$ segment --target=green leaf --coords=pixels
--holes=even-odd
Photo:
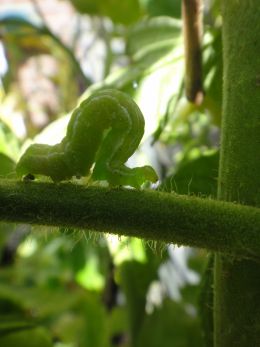
[[[146,7],[148,12],[151,16],[160,16],[165,15],[177,18],[181,18],[181,0],[148,0],[147,3]]]
[[[81,13],[86,13],[92,15],[106,16],[110,18],[114,23],[118,23],[128,25],[137,21],[141,16],[143,12],[139,0],[79,0],[70,0],[76,9]]]
[[[108,330],[108,326],[106,318],[106,313],[99,296],[94,295],[89,295],[85,303],[82,303],[82,312],[86,318],[85,323],[84,329],[82,332],[82,342],[82,346],[87,347],[109,347]]]
[[[97,1],[89,0],[70,0],[71,4],[72,3],[76,10],[80,12],[80,13],[94,15],[99,15],[101,14],[100,7],[101,9],[102,0],[95,0]]]
[[[127,312],[123,307],[119,307],[117,306],[115,307],[114,307],[110,314],[108,318],[108,322],[109,334],[111,337],[122,334],[123,333],[127,331]]]
[[[0,346],[3,347],[15,347],[19,346],[20,347],[52,347],[53,345],[50,337],[48,333],[44,328],[38,327],[37,328],[25,329],[24,329],[20,331],[13,332],[0,337]]]
[[[19,143],[17,138],[7,124],[0,119],[0,153],[4,154],[8,157],[10,157],[9,160],[11,160],[10,158],[16,159],[18,155],[19,151]],[[1,171],[2,157],[0,160],[0,175],[2,174]],[[7,166],[7,169],[10,168],[10,166]]]
[[[207,40],[205,40],[203,55],[204,57],[203,68],[203,72],[204,80],[203,82],[206,93],[204,103],[206,108],[210,113],[215,124],[219,126],[221,122],[222,104],[222,92],[223,76],[222,45],[222,37],[220,29],[212,30],[207,32]]]
[[[135,341],[138,335],[144,319],[145,313],[146,296],[148,288],[152,280],[156,279],[157,277],[156,267],[153,266],[151,262],[144,264],[142,264],[136,261],[128,261],[123,263],[120,267],[119,272],[119,280],[122,287],[126,296],[127,302],[127,309],[129,317],[130,330],[132,338]]]
[[[179,194],[194,194],[210,196],[215,197],[217,192],[217,180],[218,170],[219,154],[217,151],[209,154],[204,154],[195,159],[191,161],[187,162],[179,167],[175,174],[168,177],[162,184],[160,188],[161,189],[169,192],[174,191]]]
[[[0,153],[0,177],[7,177],[9,178],[16,177],[15,170],[15,162],[8,157],[2,153]]]
[[[134,61],[137,61],[148,54],[156,54],[156,60],[165,55],[173,49],[179,42],[181,38],[181,21],[168,17],[158,17],[156,18],[149,18],[142,21],[138,23],[129,30],[127,37],[127,42],[126,51],[129,56],[131,56]]]
[[[103,0],[102,5],[102,13],[110,18],[113,22],[128,25],[135,22],[141,17],[142,13],[142,11],[139,0]]]
[[[161,307],[156,309],[151,315],[147,315],[145,320],[138,340],[137,347],[147,346],[152,347],[156,347],[160,346],[167,347],[199,347],[203,346],[199,325],[198,317],[193,313],[191,308],[187,307],[182,303],[177,303],[166,299]]]

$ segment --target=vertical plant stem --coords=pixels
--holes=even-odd
[[[230,201],[237,201],[241,203],[260,207],[260,77],[260,5],[259,0],[242,1],[238,0],[222,1],[223,26],[224,78],[223,93],[224,97],[223,104],[223,118],[221,152],[219,179],[219,199]],[[228,347],[232,346],[241,347],[258,346],[260,339],[260,264],[252,261],[247,261],[225,256],[217,255],[215,261],[215,305],[214,309],[215,331],[214,341],[216,347]]]
[[[202,79],[202,64],[201,49],[202,27],[202,7],[201,0],[182,0],[182,7],[183,29],[185,49],[185,88],[187,99],[196,104],[200,105],[203,100]]]

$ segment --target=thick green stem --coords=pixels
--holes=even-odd
[[[21,182],[6,180],[0,180],[0,220],[14,222],[80,228],[140,237],[145,239],[160,240],[181,245],[186,245],[204,248],[211,250],[224,252],[242,257],[258,257],[260,252],[260,209],[244,206],[213,200],[152,191],[141,191],[130,189],[116,189],[96,187],[87,187],[69,183],[62,184],[29,182]]]
[[[260,5],[259,0],[244,1],[240,0],[223,1],[222,7],[223,11],[223,39],[224,61],[224,87],[223,92],[224,98],[223,119],[219,187],[219,198],[228,201],[237,201],[241,203],[260,207],[260,85],[259,81],[260,71]],[[232,346],[241,347],[258,346],[260,339],[260,264],[252,261],[247,261],[221,255],[217,255],[215,267],[215,347],[228,347]]]

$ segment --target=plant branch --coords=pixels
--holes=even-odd
[[[202,33],[202,4],[201,0],[182,0],[182,7],[183,29],[185,52],[185,85],[186,95],[189,100],[194,103],[198,105],[202,104],[203,98],[202,75],[201,41]]]
[[[55,226],[72,227],[78,229],[89,229],[97,231],[115,233],[121,235],[126,235],[184,245],[193,246],[236,255],[242,257],[260,257],[260,209],[230,203],[188,196],[183,196],[155,191],[142,191],[119,188],[114,189],[91,186],[87,187],[70,183],[55,184],[51,183],[27,182],[20,182],[12,180],[2,179],[0,183],[0,220],[11,222]]]

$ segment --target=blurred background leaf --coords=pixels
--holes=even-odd
[[[140,19],[142,12],[141,5],[139,0],[127,0],[123,1],[119,0],[99,0],[95,1],[89,0],[71,0],[72,3],[79,12],[82,13],[101,16],[106,16],[110,18],[114,23],[119,23],[127,25],[132,23]]]

